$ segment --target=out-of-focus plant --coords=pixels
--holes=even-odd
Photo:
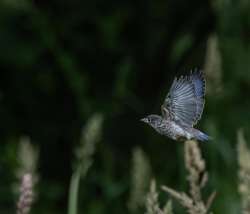
[[[185,155],[185,165],[188,172],[189,190],[189,195],[183,192],[179,192],[170,188],[166,186],[163,186],[162,189],[168,193],[168,194],[174,198],[191,214],[207,214],[210,207],[215,196],[215,192],[212,193],[205,203],[203,199],[202,200],[202,195],[201,191],[205,186],[208,180],[208,173],[207,173],[204,159],[202,158],[200,150],[196,141],[186,141],[185,144],[184,157]]]
[[[29,137],[25,136],[22,136],[20,140],[18,150],[18,155],[17,153],[19,167],[18,168],[16,171],[16,176],[19,178],[23,177],[24,174],[28,173],[32,174],[33,178],[33,181],[37,181],[38,179],[38,175],[36,171],[37,169],[37,165],[39,154],[39,152],[37,148],[34,144],[32,144]]]
[[[238,160],[239,168],[238,173],[239,181],[238,186],[238,190],[241,196],[241,202],[242,212],[243,214],[247,214],[250,213],[250,152],[248,148],[247,147],[245,138],[242,130],[239,130],[238,133],[238,145],[237,143],[238,151]]]
[[[102,115],[98,114],[94,114],[89,120],[86,125],[82,130],[82,134],[80,142],[80,144],[77,149],[76,147],[75,154],[75,158],[76,158],[74,167],[75,167],[71,178],[69,192],[68,210],[68,214],[77,214],[78,200],[78,193],[80,181],[81,178],[85,177],[89,169],[93,162],[93,155],[95,151],[96,145],[96,144],[100,138],[102,123],[103,119]]]
[[[207,84],[206,90],[207,88],[207,93],[213,93],[213,94],[217,91],[221,91],[222,85],[222,79],[221,57],[218,44],[218,39],[216,35],[212,35],[208,38],[207,45],[205,61],[204,69],[206,76],[207,82],[206,80]]]
[[[31,1],[29,0],[3,0],[0,2],[0,6],[5,7],[9,9],[24,10],[25,10],[30,7]]]
[[[151,169],[149,161],[146,155],[143,151],[143,150],[138,147],[134,149],[132,157],[132,168],[131,172],[132,174],[130,198],[128,205],[129,208],[132,213],[138,213],[139,208],[142,208],[144,204],[145,200],[145,196],[150,182],[150,179]]]
[[[19,166],[16,171],[16,175],[19,180],[21,180],[21,186],[20,184],[16,184],[15,183],[14,188],[15,193],[17,189],[17,185],[20,190],[20,195],[17,204],[17,214],[28,214],[31,208],[31,206],[35,198],[34,187],[34,186],[38,181],[37,164],[39,153],[38,149],[30,142],[30,138],[26,136],[22,136],[20,140],[17,155]]]
[[[153,180],[151,181],[150,190],[148,194],[147,193],[146,202],[146,214],[173,214],[172,207],[172,203],[170,199],[166,204],[163,209],[161,209],[159,204],[158,197],[158,193],[156,188],[156,184],[155,180]]]
[[[31,173],[27,173],[22,176],[22,181],[20,187],[20,195],[17,204],[17,214],[28,214],[31,208],[31,206],[33,202],[34,198],[33,187],[33,178]]]

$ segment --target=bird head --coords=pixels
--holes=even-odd
[[[149,115],[146,117],[141,119],[141,121],[146,123],[155,128],[156,128],[161,121],[162,120],[161,116],[157,115]]]

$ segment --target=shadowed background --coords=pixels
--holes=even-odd
[[[183,145],[159,135],[149,127],[139,121],[144,115],[160,112],[160,106],[175,76],[185,75],[193,68],[200,68],[204,70],[207,81],[207,90],[205,110],[198,127],[213,137],[212,142],[200,145],[211,177],[207,189],[216,189],[218,194],[212,207],[215,213],[239,213],[240,199],[237,190],[236,132],[240,127],[244,128],[248,139],[250,109],[250,5],[248,1],[228,1],[224,0],[206,1],[163,0],[151,1],[80,1],[76,0],[64,2],[60,1],[1,0],[0,5],[0,141],[0,213],[14,213],[16,196],[13,185],[17,180],[15,172],[18,166],[17,152],[21,136],[29,136],[31,141],[39,150],[38,168],[39,180],[36,186],[37,196],[32,213],[64,213],[67,207],[69,185],[74,157],[74,151],[80,142],[82,128],[90,117],[97,112],[103,116],[101,136],[93,158],[94,162],[86,176],[81,183],[79,191],[79,212],[93,214],[110,213],[130,213],[128,206],[131,189],[132,166],[131,159],[134,148],[139,147],[144,151],[150,163],[152,177],[156,178],[157,182],[183,191],[187,188],[183,158]],[[174,203],[178,213],[184,212]],[[166,200],[166,194],[161,194],[161,200]]]

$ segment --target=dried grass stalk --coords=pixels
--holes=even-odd
[[[132,159],[132,169],[131,174],[132,172],[131,188],[130,199],[128,205],[130,211],[134,213],[138,213],[138,209],[144,206],[145,197],[150,181],[150,179],[151,169],[149,161],[146,155],[143,151],[143,150],[139,148],[135,148],[133,152]]]
[[[75,151],[76,161],[76,168],[75,170],[79,172],[83,178],[85,176],[93,161],[93,156],[96,149],[96,145],[99,140],[100,140],[101,136],[101,132],[103,120],[103,116],[100,114],[96,113],[89,119],[86,125],[82,130],[82,136],[81,134],[80,144]]]
[[[205,161],[202,158],[200,150],[196,141],[187,141],[185,144],[184,154],[185,156],[185,165],[188,172],[189,190],[189,195],[183,192],[179,192],[165,186],[162,187],[163,190],[169,194],[179,202],[183,207],[187,209],[188,213],[193,214],[207,214],[210,207],[215,196],[215,192],[212,193],[206,203],[202,198],[202,194],[201,189],[206,185],[208,178],[208,174],[206,171]]]
[[[37,183],[39,179],[39,176],[37,172],[37,168],[39,155],[39,151],[37,147],[31,141],[29,137],[27,136],[22,136],[20,139],[18,150],[18,154],[17,154],[19,166],[15,172],[18,179],[21,179],[23,176],[24,175],[28,173],[32,174],[32,178],[33,184]]]
[[[36,195],[33,190],[34,186],[35,186],[39,179],[39,176],[37,172],[37,165],[39,154],[39,150],[31,142],[30,138],[26,136],[24,136],[20,138],[20,140],[17,155],[19,166],[16,170],[15,173],[19,181],[20,179],[21,181],[21,185],[18,183],[14,183],[13,186],[13,190],[15,194],[18,194],[20,191],[20,195],[17,204],[17,214],[28,214],[30,210],[31,206],[33,202],[37,197],[37,193],[36,191]]]
[[[173,214],[172,201],[170,200],[168,200],[162,211],[162,214]]]
[[[31,174],[29,172],[22,177],[22,181],[20,189],[20,196],[17,205],[17,214],[28,214],[31,208],[32,203],[34,199],[33,190],[33,179]]]
[[[216,92],[221,92],[222,90],[222,71],[221,60],[221,56],[219,48],[218,39],[216,35],[211,35],[208,39],[207,43],[207,47],[205,61],[204,69],[206,76],[207,80],[207,93],[209,94],[213,94]]]
[[[237,143],[238,151],[238,162],[239,166],[238,175],[239,179],[238,190],[241,196],[241,200],[242,212],[244,214],[249,214],[250,212],[250,152],[248,148],[247,147],[243,132],[244,131],[240,130],[238,132],[238,145]]]
[[[89,120],[86,125],[87,126],[83,128],[79,147],[76,149],[75,154],[76,158],[75,163],[75,167],[72,175],[71,178],[69,190],[68,209],[68,214],[77,214],[78,210],[78,194],[80,182],[81,178],[85,177],[88,171],[92,164],[93,160],[93,156],[96,149],[96,145],[97,143],[100,139],[103,120],[103,116],[101,114],[95,113]]]
[[[156,184],[155,180],[153,180],[151,181],[150,190],[148,194],[147,193],[146,204],[146,214],[173,214],[172,208],[172,204],[171,200],[168,201],[163,209],[161,209],[158,200],[158,193],[156,188]]]

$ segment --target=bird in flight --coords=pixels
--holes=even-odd
[[[152,114],[140,120],[147,123],[152,127],[159,133],[168,137],[175,140],[182,141],[189,140],[193,139],[201,141],[206,141],[210,139],[210,137],[204,133],[193,127],[195,126],[200,119],[203,111],[205,99],[204,100],[205,92],[205,81],[203,73],[200,71],[191,71],[190,75],[186,76],[182,76],[179,78],[175,78],[173,82],[169,92],[166,97],[161,107],[161,116]]]

